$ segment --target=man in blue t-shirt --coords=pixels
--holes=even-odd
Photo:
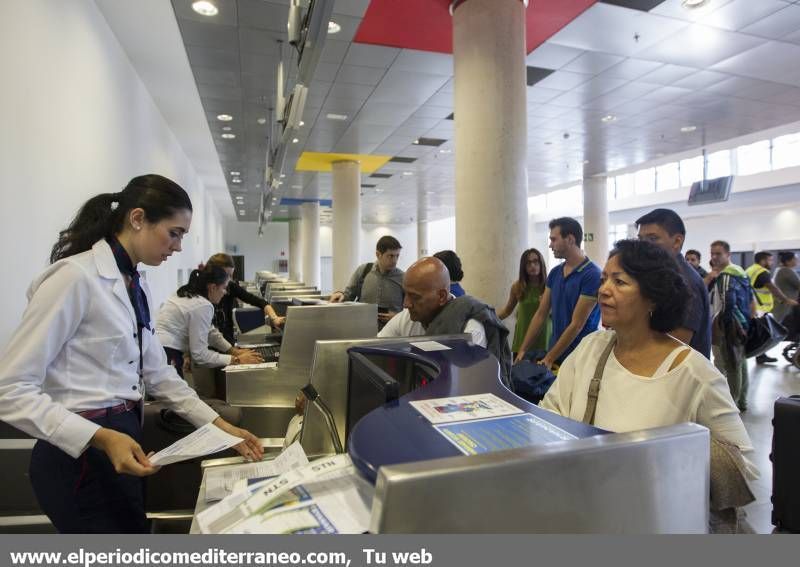
[[[680,216],[671,209],[660,208],[652,211],[637,220],[638,238],[655,244],[673,255],[691,291],[691,297],[684,322],[682,326],[670,332],[672,336],[689,345],[710,360],[711,351],[711,322],[709,296],[703,279],[695,269],[686,262],[681,252],[686,233],[685,226]]]
[[[522,361],[528,349],[534,342],[546,323],[548,314],[552,316],[552,334],[548,351],[540,363],[549,368],[560,364],[577,346],[583,337],[597,330],[599,326],[600,316],[597,299],[601,276],[601,269],[586,257],[581,247],[584,231],[575,219],[563,217],[552,220],[549,224],[550,232],[550,247],[556,258],[566,260],[553,269],[548,276],[545,290],[514,362]]]

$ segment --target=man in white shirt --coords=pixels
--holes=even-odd
[[[420,336],[428,334],[427,329],[434,320],[450,302],[456,299],[450,292],[450,279],[448,270],[438,258],[428,257],[420,260],[410,267],[403,280],[404,297],[403,310],[389,321],[379,333],[378,338]],[[474,344],[485,348],[487,344],[484,326],[478,321],[472,318],[467,320],[462,332],[471,333]]]

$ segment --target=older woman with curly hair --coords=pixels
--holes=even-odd
[[[673,257],[654,244],[644,241],[624,240],[617,242],[603,270],[598,300],[601,308],[603,326],[607,328],[587,336],[561,366],[556,380],[541,403],[541,407],[576,420],[582,420],[611,431],[623,432],[676,424],[691,421],[709,428],[714,438],[739,448],[745,458],[753,448],[732,398],[725,378],[705,357],[668,333],[682,324],[690,292]],[[747,477],[756,478],[759,471],[747,460]],[[589,387],[597,373],[599,389]]]

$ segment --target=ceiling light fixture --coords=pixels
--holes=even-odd
[[[329,34],[333,34],[337,33],[341,31],[341,25],[332,20],[328,22],[328,32]]]
[[[230,175],[235,176],[240,176],[240,172],[238,171],[230,171]]]
[[[232,129],[233,128],[229,126],[225,126],[221,128],[223,129],[221,130],[226,131],[231,131]]]
[[[690,10],[700,8],[710,3],[710,0],[682,0],[681,5],[685,8]]]
[[[214,16],[218,14],[218,9],[212,2],[205,0],[199,0],[192,3],[192,9],[197,13],[201,15],[209,17]]]
[[[439,150],[439,153],[444,154],[448,154],[452,153],[452,150],[450,149],[443,149]]]
[[[239,178],[234,178],[233,180],[232,178],[232,183],[237,183],[235,184],[241,183],[241,179]]]
[[[409,171],[405,171],[401,174],[404,176],[412,176],[414,175],[413,172]]]
[[[346,115],[333,113],[329,113],[325,116],[330,120],[345,121],[349,117]]]
[[[697,128],[697,127],[693,125],[689,125],[687,126],[681,127],[680,130],[683,133],[689,133],[694,132]]]
[[[232,133],[225,133],[220,136],[224,139],[235,139],[236,137],[236,135]]]
[[[228,114],[220,114],[216,116],[219,121],[221,121],[226,122],[234,120],[232,116]]]
[[[245,213],[245,210],[239,210],[239,214],[242,215],[246,214]]]
[[[295,144],[299,142],[299,139],[298,138],[294,138],[292,141],[292,143],[296,143]]]
[[[267,124],[266,123],[266,118],[261,117],[257,119],[257,123],[261,125]]]
[[[305,122],[304,121],[300,121],[299,123],[299,127],[300,125],[301,127],[305,125]]]
[[[280,178],[285,178],[286,176],[286,174],[282,173],[280,174]]]
[[[610,115],[603,116],[601,119],[602,122],[607,123],[612,122],[617,120],[617,117],[614,115],[608,114]]]

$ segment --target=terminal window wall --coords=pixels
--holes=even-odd
[[[635,179],[634,174],[625,174],[616,177],[616,199],[623,199],[631,197],[635,194]]]
[[[688,187],[696,181],[701,181],[703,178],[703,156],[701,155],[693,158],[682,160],[680,163],[680,177],[681,187]]]
[[[707,156],[707,175],[708,179],[713,179],[728,176],[732,174],[731,161],[731,154],[730,150],[717,151],[719,152],[712,153]]]
[[[797,133],[778,137],[773,140],[772,151],[772,165],[773,169],[777,169],[796,166],[800,166],[800,133]]]
[[[738,175],[749,175],[771,170],[771,158],[770,153],[771,145],[769,139],[751,144],[737,147],[737,161]]]
[[[664,191],[677,189],[681,186],[680,181],[680,171],[678,161],[656,167],[656,184],[657,191]]]
[[[635,194],[639,195],[653,193],[656,191],[656,177],[655,168],[649,168],[647,169],[639,170],[634,174]]]
[[[612,247],[617,241],[629,238],[628,232],[628,228],[629,228],[627,224],[621,224],[617,225],[610,225],[608,234],[609,240],[609,246]]]

